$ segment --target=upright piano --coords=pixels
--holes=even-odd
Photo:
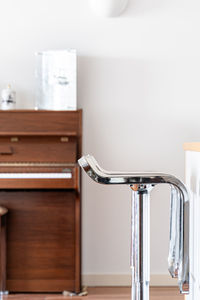
[[[67,290],[79,293],[81,285],[80,250],[80,214],[81,202],[79,169],[77,165],[77,159],[81,157],[82,135],[82,111],[50,111],[15,110],[11,111],[0,111],[0,206],[6,210],[6,219],[1,219],[0,237],[1,241],[0,254],[0,280],[1,290],[12,292],[60,292]]]

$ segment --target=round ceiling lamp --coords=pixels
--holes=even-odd
[[[116,17],[120,15],[125,9],[127,6],[129,0],[89,0],[89,4],[91,8],[92,11],[97,15],[104,17]]]

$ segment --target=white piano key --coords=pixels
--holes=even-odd
[[[72,178],[72,174],[70,173],[0,173],[0,179],[68,179]]]

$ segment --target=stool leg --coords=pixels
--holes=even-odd
[[[8,293],[8,291],[6,291],[6,215],[2,215],[0,218],[0,295],[7,295]]]
[[[132,186],[132,219],[132,228],[131,233],[132,237],[131,248],[131,257],[132,279],[132,293],[131,300],[149,300],[149,294],[150,266],[150,235],[149,231],[150,227],[150,212],[149,205],[150,207],[149,198],[149,194],[147,189],[143,189],[139,186]]]

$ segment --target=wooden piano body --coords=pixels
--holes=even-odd
[[[6,246],[0,248],[0,275],[1,287],[5,281],[5,289],[11,292],[60,292],[66,290],[79,292],[81,284],[80,277],[80,178],[77,160],[81,155],[82,127],[82,110],[76,111],[0,111],[0,205],[8,209],[7,217]],[[3,265],[6,260],[6,266]]]

